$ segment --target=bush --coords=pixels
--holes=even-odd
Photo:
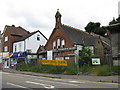
[[[99,71],[97,75],[100,76],[108,76],[112,75],[109,69],[109,66],[107,65],[103,65],[102,67],[98,67],[97,70]]]
[[[80,73],[81,71],[84,75],[84,73],[88,73],[89,75],[96,76],[107,76],[111,75],[111,72],[109,70],[109,66],[108,65],[96,66],[88,66],[84,65],[81,69],[80,67]]]
[[[118,75],[120,75],[120,66],[113,66],[112,69],[113,74]]]
[[[74,65],[71,65],[67,66],[67,68],[66,72],[63,73],[65,74],[67,74],[70,75],[68,74],[72,75],[76,75],[77,73],[77,67]]]
[[[74,65],[70,65],[66,67],[67,66],[58,66],[44,65],[39,65],[25,64],[21,64],[19,68],[17,68],[17,70],[24,71],[36,72],[40,73],[44,73],[57,74],[71,74],[72,75],[77,74],[76,66]]]

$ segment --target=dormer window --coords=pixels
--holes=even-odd
[[[40,35],[37,35],[37,41],[40,41]]]
[[[8,36],[5,37],[5,42],[8,41]]]

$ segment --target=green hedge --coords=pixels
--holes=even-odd
[[[76,75],[77,73],[77,69],[76,65],[73,65],[73,64],[66,67],[64,66],[58,66],[44,65],[39,65],[25,64],[21,64],[19,68],[17,68],[17,70],[24,71],[35,72],[39,73],[43,73],[58,74],[63,74],[72,75]],[[95,76],[105,76],[116,75],[120,75],[120,66],[112,66],[111,71],[110,73],[110,69],[108,65],[95,66],[91,66],[85,65],[84,66],[80,68],[80,72],[83,74],[87,74]]]
[[[35,72],[40,73],[44,73],[57,74],[68,74],[73,75],[77,74],[76,66],[74,65],[70,65],[66,67],[67,66],[58,66],[44,65],[37,65],[25,64],[21,64],[20,67],[17,68],[17,70],[24,71]]]

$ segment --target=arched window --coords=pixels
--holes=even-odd
[[[57,42],[57,48],[60,48],[60,39],[58,39]]]
[[[60,47],[64,48],[65,44],[65,40],[62,40],[61,43],[62,46]]]
[[[54,41],[53,44],[53,49],[57,48],[56,47],[56,41]]]

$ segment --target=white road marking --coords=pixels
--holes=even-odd
[[[74,81],[70,81],[68,82],[77,83],[84,83],[86,82]]]
[[[6,82],[8,83],[7,84],[18,87],[23,88],[28,88],[20,85],[19,85],[11,83]]]
[[[55,88],[55,86],[51,85],[44,84],[35,82],[27,81],[25,82],[27,83],[34,84],[44,86],[44,88],[51,89]]]
[[[58,82],[54,81],[56,82],[52,81],[48,81],[35,79],[35,80],[40,81],[48,82],[53,83],[63,84],[66,85],[64,84],[68,85],[72,86],[70,85],[75,86],[79,86],[75,84],[66,83],[62,82]]]

